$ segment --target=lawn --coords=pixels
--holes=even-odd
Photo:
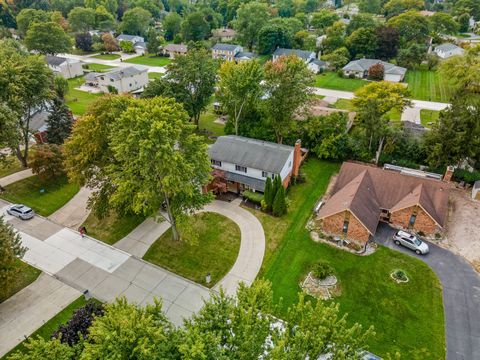
[[[442,77],[439,72],[423,69],[417,70],[408,70],[406,74],[405,82],[408,83],[408,89],[410,90],[412,98],[422,100],[443,102],[448,103],[452,94],[453,90],[447,79]]]
[[[15,267],[16,266],[19,270],[11,282],[11,287],[8,288],[8,292],[6,289],[0,289],[0,303],[1,303],[22,289],[30,284],[37,279],[41,272],[41,271],[31,266],[17,258]]]
[[[72,79],[68,79],[69,89],[68,93],[66,97],[66,103],[72,111],[74,115],[83,115],[87,109],[90,104],[99,97],[103,94],[93,94],[88,92],[75,89],[77,87],[81,86],[84,82],[84,76]]]
[[[115,67],[102,64],[93,63],[89,63],[82,66],[86,69],[96,72],[104,72],[112,69]]]
[[[421,124],[425,127],[429,128],[432,126],[428,123],[436,123],[439,118],[440,114],[440,111],[422,109],[420,112],[421,122]]]
[[[330,106],[333,108],[340,109],[351,111],[355,111],[354,107],[352,103],[352,100],[346,99],[340,99]],[[400,122],[401,118],[401,114],[398,110],[393,110],[389,112],[389,117],[392,122]]]
[[[84,306],[87,302],[83,295],[71,303],[60,312],[48,321],[33,333],[29,338],[37,338],[38,336],[44,339],[49,339],[53,334],[59,327],[61,325],[66,323],[73,315],[74,311]],[[3,357],[1,359],[6,359],[15,352],[20,350],[21,354],[27,350],[25,346],[27,339],[20,343]]]
[[[158,79],[160,78],[165,75],[163,73],[153,72],[148,72],[148,75],[149,79]]]
[[[118,54],[100,54],[92,57],[95,58],[105,60],[115,60],[120,58],[122,56]]]
[[[218,136],[225,135],[224,130],[224,125],[214,122],[220,116],[214,113],[213,108],[213,99],[207,107],[205,112],[200,115],[199,124],[199,129],[209,135]]]
[[[261,275],[272,282],[275,302],[281,304],[278,315],[284,314],[287,307],[295,303],[300,290],[299,283],[316,262],[322,259],[328,261],[333,268],[340,282],[341,295],[334,300],[340,304],[341,313],[349,313],[348,320],[350,324],[357,322],[366,327],[373,325],[377,335],[368,342],[369,350],[381,356],[399,351],[407,358],[410,351],[428,347],[429,354],[422,353],[422,359],[445,359],[445,345],[444,322],[441,288],[439,281],[431,269],[421,261],[398,252],[381,247],[375,254],[365,257],[360,257],[321,243],[316,243],[311,240],[305,225],[311,214],[316,202],[326,189],[330,176],[338,170],[339,165],[310,159],[302,168],[306,176],[307,182],[294,186],[289,192],[288,196],[291,201],[289,213],[279,220],[254,210],[250,210],[261,220],[266,233],[267,247]],[[398,268],[403,269],[410,278],[410,283],[398,285],[389,277],[390,272]]]
[[[337,73],[333,72],[325,72],[316,76],[316,80],[315,87],[337,90],[349,91],[353,92],[360,88],[364,86],[369,83],[366,81],[361,79],[357,79],[343,78],[339,77]]]
[[[132,231],[145,220],[145,216],[135,215],[127,215],[123,217],[118,217],[115,213],[111,213],[102,219],[99,219],[91,212],[83,224],[86,228],[89,236],[90,236],[111,245],[122,239]]]
[[[5,177],[12,174],[22,170],[24,170],[24,169],[16,157],[17,156],[7,156],[5,160],[5,162],[0,163],[0,178]]]
[[[149,66],[157,66],[161,67],[167,65],[173,61],[169,58],[167,57],[151,56],[147,55],[144,55],[136,57],[123,61],[125,62],[144,65]]]
[[[35,210],[35,212],[43,216],[49,216],[68,202],[79,190],[78,184],[68,183],[67,178],[63,177],[55,181],[48,181],[43,184],[37,176],[33,176],[23,180],[16,182],[5,187],[6,191],[0,195],[0,197],[13,203],[20,203],[28,206]],[[42,194],[41,189],[45,189]]]
[[[191,241],[187,238],[181,241],[173,241],[171,229],[162,235],[150,248],[142,259],[156,264],[193,281],[209,287],[215,285],[232,267],[237,257],[240,244],[240,230],[234,222],[219,214],[206,212],[194,215],[192,227],[198,237],[198,241]],[[206,284],[205,277],[207,273],[211,274],[211,284]]]

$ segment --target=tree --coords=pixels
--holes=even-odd
[[[385,71],[384,66],[380,63],[379,63],[372,65],[368,70],[368,77],[370,80],[374,80],[379,81],[384,79],[384,75]]]
[[[352,33],[346,40],[347,47],[350,53],[353,57],[365,57],[369,58],[373,57],[377,49],[377,38],[374,29],[360,28]]]
[[[364,13],[379,14],[381,10],[382,2],[381,0],[359,0],[359,3],[358,3],[360,11]]]
[[[281,186],[278,190],[275,196],[275,198],[273,204],[272,211],[273,215],[279,217],[285,214],[287,210],[286,203],[285,194],[285,190],[283,186]]]
[[[322,42],[321,46],[325,53],[329,53],[335,51],[335,50],[345,46],[345,37],[344,39],[345,25],[341,21],[337,21],[330,27],[326,29],[326,39]]]
[[[361,13],[360,13],[353,16],[350,22],[347,26],[346,31],[347,35],[353,34],[352,33],[356,30],[361,28],[372,29],[376,29],[377,27],[377,22],[371,14]]]
[[[429,33],[429,23],[428,19],[417,11],[412,10],[391,18],[387,23],[388,26],[395,28],[400,35],[400,38],[403,43],[407,43],[411,41],[419,43],[423,43],[427,37]]]
[[[102,31],[109,31],[114,30],[116,25],[115,21],[115,17],[103,6],[98,6],[95,10],[95,24],[96,28]]]
[[[152,16],[150,12],[144,9],[139,7],[135,7],[135,8],[127,10],[124,14],[122,19],[121,28],[124,33],[132,35],[138,35],[145,36],[150,23],[152,19]]]
[[[270,61],[265,64],[265,73],[264,90],[268,97],[264,101],[264,107],[267,119],[275,134],[278,143],[282,143],[284,136],[288,134],[293,126],[293,118],[295,113],[302,110],[306,106],[310,99],[310,92],[309,88],[313,83],[313,76],[310,70],[306,66],[303,60],[294,55],[286,57],[286,56],[281,57],[275,61]]]
[[[262,91],[261,82],[263,74],[261,65],[256,61],[246,61],[236,64],[233,62],[227,62],[223,63],[220,69],[219,74],[220,79],[218,83],[217,97],[229,114],[229,121],[233,122],[235,130],[235,134],[238,135],[238,127],[243,115],[243,111],[247,111],[253,107],[257,106],[262,95]]]
[[[156,31],[156,30],[152,28],[148,32],[148,37],[147,50],[149,54],[153,54],[157,55],[159,52],[160,46],[162,45],[160,41],[160,37]]]
[[[122,51],[126,53],[131,53],[135,52],[134,46],[132,42],[130,41],[124,40],[122,40],[119,42],[119,46]]]
[[[44,23],[35,23],[30,27],[24,40],[25,44],[29,50],[35,50],[43,54],[49,54],[54,55],[58,53],[64,53],[69,51],[72,47],[72,43],[70,38],[59,25],[52,22],[48,22]]]
[[[53,76],[51,70],[46,66],[43,58],[36,55],[31,55],[27,52],[15,41],[8,39],[0,40],[0,105],[0,118],[5,119],[5,129],[12,129],[8,131],[0,130],[0,138],[4,139],[3,143],[13,151],[23,166],[27,168],[30,143],[30,122],[35,110],[42,107],[52,94]]]
[[[225,173],[222,171],[218,169],[214,169],[211,174],[212,180],[209,185],[209,187],[213,193],[214,194],[219,194],[226,193],[228,190],[227,180],[225,178]]]
[[[445,34],[456,35],[459,30],[459,25],[450,14],[439,12],[435,12],[430,18],[431,27],[434,32],[439,35],[441,34]]]
[[[106,33],[102,35],[102,37],[103,45],[106,51],[109,52],[117,51],[119,48],[116,40],[110,33]]]
[[[175,35],[180,33],[182,20],[181,16],[175,12],[171,12],[164,18],[163,22],[163,26],[165,37],[165,39],[169,41],[173,40],[173,39]]]
[[[266,183],[264,191],[264,198],[266,206],[267,211],[271,211],[273,204],[275,195],[271,178],[269,176],[266,180]]]
[[[190,13],[182,23],[182,36],[185,41],[198,41],[206,39],[210,34],[210,27],[204,16],[200,11]]]
[[[315,29],[323,30],[331,26],[337,21],[339,20],[339,19],[338,15],[334,12],[326,9],[323,9],[319,12],[313,13],[312,16],[310,23]]]
[[[377,45],[376,57],[383,60],[388,60],[393,58],[397,55],[400,36],[397,30],[390,26],[382,26],[377,28],[376,33],[377,41]]]
[[[322,59],[328,63],[330,67],[331,67],[336,70],[340,69],[348,63],[350,59],[350,53],[349,53],[347,48],[343,47],[341,47],[326,55],[322,56]]]
[[[36,147],[32,153],[30,164],[33,173],[37,175],[44,182],[54,180],[66,174],[64,163],[64,157],[61,148],[56,144],[41,144]]]
[[[264,54],[270,54],[274,52],[276,48],[280,47],[283,48],[291,48],[293,43],[293,33],[291,29],[285,24],[274,24],[270,22],[263,26],[258,33],[258,49],[259,53]]]
[[[56,96],[59,100],[64,101],[64,99],[69,90],[69,85],[68,80],[59,75],[58,75],[54,77],[53,89],[54,91]]]
[[[47,142],[60,145],[67,139],[71,132],[73,121],[73,117],[70,109],[66,106],[62,100],[57,98],[58,99],[54,99],[52,107],[50,111],[51,112],[46,121],[47,129]]]
[[[18,264],[19,260],[18,259],[23,257],[27,249],[26,247],[22,246],[21,238],[19,234],[15,232],[12,226],[5,222],[3,216],[0,219],[0,287],[3,293],[9,291],[16,274],[20,271]]]
[[[408,47],[400,49],[397,56],[398,64],[404,67],[411,68],[415,68],[420,65],[425,58],[427,53],[425,46],[420,44],[415,43],[411,43]]]
[[[35,23],[39,23],[48,22],[50,19],[49,14],[42,10],[37,10],[28,8],[30,9],[24,9],[19,12],[16,18],[17,25],[17,29],[20,36],[24,37],[31,25]]]
[[[58,339],[44,339],[40,337],[36,338],[30,337],[25,346],[25,352],[18,351],[8,357],[9,359],[16,360],[36,360],[45,359],[68,360],[74,360],[76,357],[75,349],[66,344],[62,344]]]
[[[82,50],[86,52],[88,52],[92,51],[93,40],[91,35],[88,33],[80,33],[75,35],[75,44],[76,48]]]
[[[412,10],[420,10],[425,8],[425,0],[388,0],[383,7],[384,11],[388,17],[395,16],[407,11]]]
[[[464,56],[458,56],[452,57],[442,62],[440,66],[440,72],[447,78],[448,78],[458,93],[473,93],[480,94],[480,45],[478,45],[468,50]]]
[[[432,130],[425,135],[425,143],[428,155],[428,161],[431,166],[452,165],[458,165],[465,159],[471,159],[477,162],[480,161],[480,101],[475,96],[466,96],[462,93],[460,93],[452,99],[452,105],[448,108],[440,113],[440,117],[437,123],[433,126]]]
[[[470,23],[470,14],[466,13],[463,13],[457,17],[457,21],[459,25],[459,32],[463,32],[461,33],[467,32],[469,31]]]
[[[58,11],[55,11],[51,13],[51,21],[61,26],[64,31],[67,31],[69,25],[65,18],[63,17],[62,13]]]
[[[237,32],[238,41],[250,50],[258,44],[258,32],[267,22],[270,17],[268,4],[256,2],[250,2],[248,3],[243,3],[239,8],[237,12],[237,16],[233,24],[234,28]]]
[[[90,8],[79,7],[75,7],[69,12],[68,16],[68,20],[71,28],[75,31],[85,33],[95,28],[96,21],[95,16],[95,10]]]

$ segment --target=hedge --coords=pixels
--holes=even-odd
[[[246,190],[243,192],[243,196],[247,199],[252,202],[260,205],[263,198],[263,194],[258,192],[254,192],[250,190]]]

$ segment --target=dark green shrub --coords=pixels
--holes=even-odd
[[[254,192],[250,190],[246,190],[243,192],[243,196],[250,201],[259,205],[260,205],[262,200],[264,197],[264,195],[258,192]]]
[[[312,270],[312,275],[316,278],[320,280],[322,280],[329,276],[333,274],[334,270],[333,269],[327,262],[321,261],[316,264]]]
[[[466,183],[473,184],[475,181],[480,180],[480,171],[476,171],[470,172],[466,170],[462,169],[455,169],[453,177],[455,181],[459,181],[457,182],[463,181]]]
[[[285,195],[285,190],[282,185],[277,192],[275,196],[275,197],[272,210],[273,215],[279,217],[285,214],[287,210]]]
[[[400,270],[395,270],[393,273],[393,277],[398,280],[403,281],[407,281],[408,279],[406,273],[402,270],[398,269]]]
[[[271,178],[267,178],[266,183],[264,194],[264,198],[266,207],[266,210],[270,211],[272,208],[275,195],[275,193],[273,191],[273,186]]]

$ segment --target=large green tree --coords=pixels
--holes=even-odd
[[[435,12],[430,18],[431,29],[438,35],[445,34],[456,35],[459,30],[459,25],[451,15],[447,13]]]
[[[270,17],[268,5],[264,3],[254,2],[244,3],[238,8],[237,16],[234,22],[234,28],[237,32],[237,36],[241,44],[242,44],[251,50],[258,44],[258,31],[263,27]]]
[[[453,84],[456,91],[462,93],[466,92],[480,94],[480,45],[469,49],[464,56],[456,56],[446,60],[441,64],[440,69],[445,78],[449,79],[450,83]]]
[[[24,9],[20,11],[16,17],[17,26],[18,32],[20,36],[24,37],[31,25],[35,23],[39,23],[46,22],[50,21],[50,17],[48,13],[42,10],[38,10],[27,8],[29,9]]]
[[[372,58],[377,50],[377,38],[375,30],[370,28],[359,28],[352,33],[346,40],[347,47],[350,53],[353,57],[363,57]]]
[[[146,35],[147,30],[152,20],[152,16],[150,12],[144,9],[139,7],[135,7],[135,8],[127,10],[124,14],[122,19],[121,28],[124,33],[132,35],[139,35],[143,36]]]
[[[323,9],[320,11],[312,14],[312,19],[311,17],[310,23],[314,28],[319,30],[323,30],[331,26],[337,21],[339,20],[339,19],[338,15],[334,12],[326,9]]]
[[[163,28],[165,35],[165,39],[170,41],[174,38],[176,34],[180,33],[182,20],[181,16],[175,12],[171,12],[164,18],[163,23]]]
[[[429,22],[428,18],[422,15],[418,11],[412,10],[391,18],[386,24],[395,28],[400,35],[401,40],[404,44],[413,41],[420,43],[424,43],[424,41],[427,37],[429,33]]]
[[[51,22],[47,22],[45,23],[34,23],[27,32],[24,42],[29,50],[35,50],[43,54],[47,54],[54,55],[60,53],[66,53],[72,48],[72,40],[58,24]]]
[[[89,8],[79,7],[75,7],[69,12],[68,16],[68,20],[71,28],[76,32],[87,32],[95,28],[96,22],[95,15],[95,10]]]
[[[182,33],[184,41],[198,41],[206,39],[210,34],[210,27],[204,16],[202,12],[197,11],[189,14],[182,23]]]
[[[263,26],[258,33],[258,49],[259,53],[264,54],[272,54],[277,47],[284,48],[291,48],[293,44],[294,38],[294,33],[288,25],[284,23],[275,23],[269,22]]]

